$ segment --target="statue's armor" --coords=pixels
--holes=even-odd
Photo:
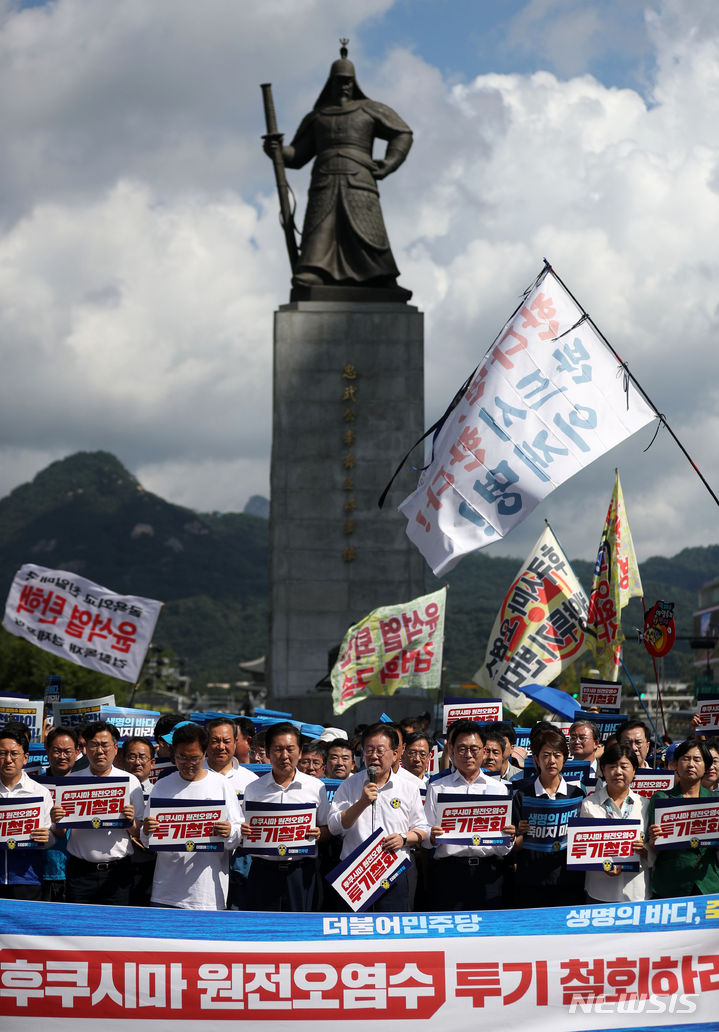
[[[295,275],[303,269],[320,270],[331,280],[360,282],[385,278],[394,279],[399,274],[390,247],[379,202],[379,192],[373,174],[372,146],[375,137],[389,141],[385,160],[391,171],[404,160],[412,140],[410,128],[388,106],[362,98],[343,106],[330,105],[314,110],[303,120],[293,141],[294,157],[290,167],[300,167],[315,156],[304,222],[300,256]]]

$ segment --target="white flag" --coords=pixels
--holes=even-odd
[[[551,529],[547,526],[513,580],[497,615],[489,638],[484,662],[474,676],[476,682],[499,697],[507,708],[518,714],[532,701],[521,690],[524,684],[547,685],[589,647],[582,628],[588,612],[588,599],[566,556]]]
[[[53,570],[32,564],[24,564],[15,576],[7,599],[3,623],[6,630],[31,642],[43,649],[79,665],[132,683],[136,682],[162,606],[162,602],[137,596],[121,595],[68,571]]]
[[[462,556],[500,539],[530,514],[537,504],[562,483],[651,421],[656,415],[622,372],[621,366],[548,266],[488,352],[458,403],[438,431],[433,460],[421,476],[417,489],[398,507],[408,518],[407,532],[438,577],[449,571]]]

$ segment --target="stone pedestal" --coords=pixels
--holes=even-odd
[[[279,708],[294,709],[306,718],[331,720],[329,694],[324,694],[324,718],[319,718],[315,684],[327,674],[327,653],[341,641],[348,627],[378,606],[404,601],[424,592],[425,562],[405,534],[406,520],[395,507],[415,486],[417,476],[408,465],[393,486],[382,510],[376,504],[397,463],[424,430],[423,315],[413,306],[397,303],[299,301],[284,305],[274,314],[273,421],[270,534],[271,566],[271,640],[268,676],[271,700]],[[421,463],[422,451],[417,448],[414,465]]]

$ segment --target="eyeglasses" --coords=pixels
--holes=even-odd
[[[372,747],[365,747],[364,752],[365,756],[370,756],[375,755],[379,757],[383,756],[390,751],[392,751],[385,747],[374,748]]]
[[[19,758],[24,756],[24,753],[20,751],[0,751],[0,759],[5,759],[9,758],[13,760],[17,760]]]
[[[405,755],[411,758],[420,759],[425,759],[429,756],[429,752],[425,751],[417,750],[407,750]]]
[[[299,762],[304,766],[309,767],[313,769],[318,769],[324,766],[324,761],[319,758],[315,759],[303,758]]]
[[[570,734],[569,738],[571,742],[572,741],[583,743],[590,741],[590,736],[584,735]]]
[[[454,751],[461,756],[465,756],[470,755],[475,757],[481,753],[482,748],[478,746],[459,745],[454,747]]]

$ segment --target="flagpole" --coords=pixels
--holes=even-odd
[[[654,733],[655,743],[655,750],[658,746],[658,742],[659,738],[657,729],[631,677],[622,658],[620,661],[622,667],[641,705]]]
[[[551,265],[545,257],[544,262],[548,269],[573,301],[582,312],[584,316],[623,368],[626,375],[634,384],[655,412],[661,424],[664,425],[679,448],[694,470],[715,502],[719,507],[719,499],[689,454],[668,423],[665,417],[658,409],[645,390],[630,370],[628,366],[620,356],[599,328]]]

